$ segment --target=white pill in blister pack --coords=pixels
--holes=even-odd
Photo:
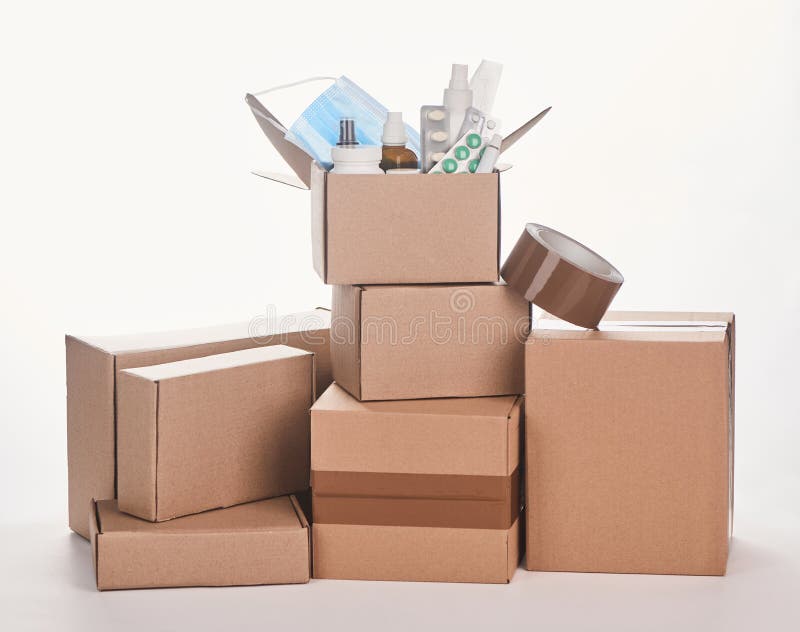
[[[443,106],[430,105],[421,107],[421,124],[420,128],[421,148],[420,164],[423,173],[428,172],[434,164],[441,160],[451,145],[449,132],[450,122],[449,114]]]

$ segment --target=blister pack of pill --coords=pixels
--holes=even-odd
[[[462,128],[463,133],[458,140],[438,163],[429,172],[433,174],[440,173],[450,174],[455,173],[475,173],[477,169],[486,146],[500,127],[498,120],[484,115],[475,109],[478,114],[477,120],[473,120],[473,112],[468,112],[465,118],[465,124]]]
[[[427,173],[438,162],[442,160],[452,144],[449,136],[450,118],[449,112],[441,105],[427,105],[421,107],[420,144],[421,151],[420,162],[422,172]]]
[[[494,134],[499,133],[500,123],[498,119],[485,114],[476,108],[471,107],[466,110],[464,120],[457,137],[461,138],[470,131],[474,131],[486,138],[491,138]]]

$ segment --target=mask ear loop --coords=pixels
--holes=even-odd
[[[253,92],[254,96],[260,96],[272,92],[316,81],[327,80],[335,81],[339,78],[331,76],[315,76],[297,81],[279,85],[257,92]]]

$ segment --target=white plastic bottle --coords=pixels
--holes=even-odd
[[[331,148],[331,152],[334,165],[331,173],[340,174],[379,174],[384,175],[384,171],[379,166],[382,156],[382,148],[378,146],[360,145],[356,139],[354,119],[340,119],[340,125],[339,140],[336,146]]]
[[[452,144],[458,139],[460,130],[464,121],[466,110],[472,106],[473,92],[469,87],[468,76],[468,65],[452,64],[451,75],[449,87],[444,90],[443,105],[449,113],[450,121],[450,130],[449,139]]]

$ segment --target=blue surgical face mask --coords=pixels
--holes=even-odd
[[[343,76],[335,80],[333,84],[315,99],[292,125],[284,137],[310,154],[316,161],[327,169],[332,167],[331,149],[338,141],[340,118],[351,118],[355,120],[356,137],[360,144],[380,146],[383,128],[388,112],[386,108],[347,77]],[[408,138],[407,146],[419,156],[419,133],[409,125],[405,125]]]

